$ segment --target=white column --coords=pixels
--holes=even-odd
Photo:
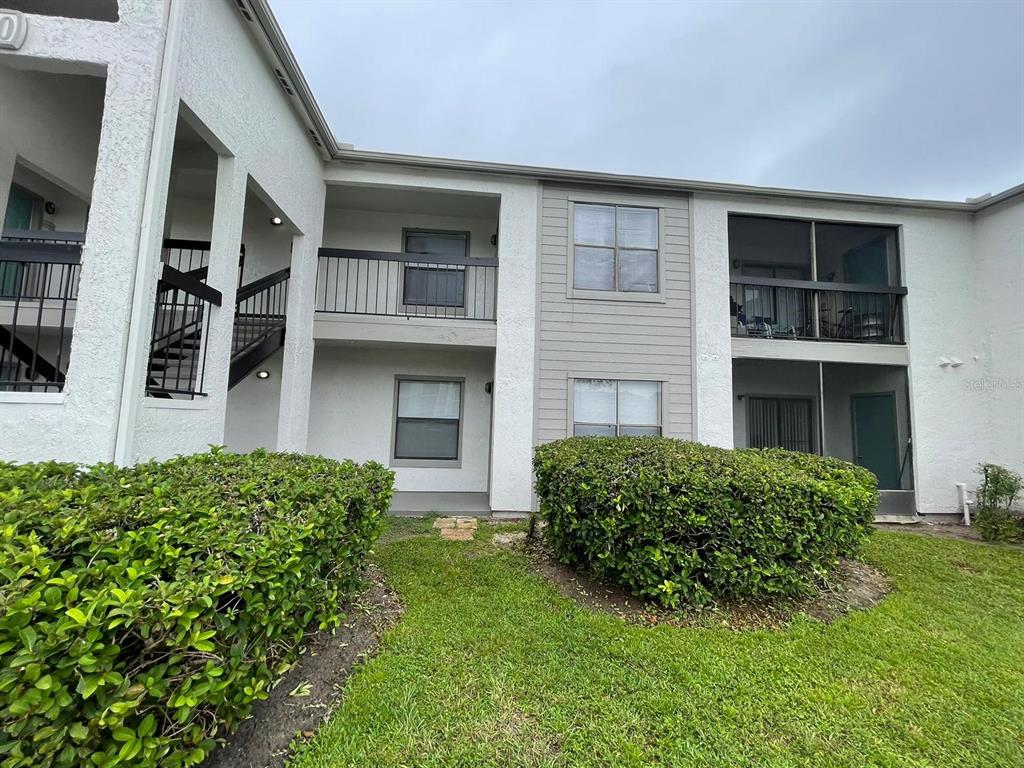
[[[287,322],[282,364],[282,373],[277,440],[277,449],[283,451],[304,452],[306,448],[314,352],[313,328],[318,252],[322,239],[324,192],[318,203],[320,213],[315,230],[293,238],[291,269],[288,292]]]
[[[218,162],[214,210],[212,224],[209,270],[207,283],[222,294],[222,306],[212,308],[207,329],[206,364],[203,389],[208,393],[212,434],[210,442],[223,443],[224,435],[238,270],[238,264],[245,210],[246,189],[248,176],[241,162],[236,157],[220,156]]]
[[[108,68],[102,123],[86,239],[83,250],[77,305],[65,390],[67,398],[62,421],[65,434],[76,436],[75,449],[54,454],[93,460],[113,458],[119,419],[140,242],[139,235],[148,174],[157,92],[157,50],[149,67],[119,65]]]
[[[691,199],[691,241],[694,283],[692,312],[695,331],[694,369],[695,411],[695,435],[698,442],[728,448],[733,447],[733,416],[732,363],[729,300],[728,220],[725,206],[703,196],[693,195]]]
[[[490,504],[493,511],[530,511],[532,503],[532,455],[534,443],[536,324],[538,213],[539,187],[535,184],[521,184],[502,192],[499,217],[499,253],[496,340],[493,398],[493,425],[491,437]]]
[[[11,148],[4,146],[0,146],[0,229],[4,225],[3,218],[5,214],[9,197],[9,193],[16,162],[16,154]]]

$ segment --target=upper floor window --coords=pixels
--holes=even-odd
[[[656,381],[626,381],[587,379],[576,379],[573,383],[573,436],[623,436],[660,435],[662,430],[661,423],[661,383]]]
[[[585,290],[652,293],[658,293],[658,210],[651,208],[576,203],[574,207],[573,228],[573,288]]]
[[[428,265],[407,265],[404,270],[403,289],[403,301],[405,305],[420,306],[465,307],[465,266],[460,264],[437,263]],[[463,260],[469,256],[469,234],[465,232],[452,232],[417,230],[405,230],[404,252],[410,254],[423,254],[433,257],[450,258],[456,261]]]

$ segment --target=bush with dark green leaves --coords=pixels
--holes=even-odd
[[[296,657],[308,631],[339,625],[342,603],[359,588],[363,563],[378,535],[392,495],[393,475],[381,465],[331,461],[323,458],[261,452],[240,455],[214,452],[125,468],[102,464],[83,471],[69,464],[0,464],[0,766],[188,766],[201,762],[220,731],[233,729]]]
[[[975,519],[975,524],[982,539],[986,541],[1015,543],[1024,541],[1024,516],[1013,511],[1012,507],[1024,484],[1020,475],[1002,466],[990,463],[983,463],[977,468],[982,477],[982,483],[976,494],[978,508]]]
[[[854,555],[870,530],[878,498],[876,477],[867,470],[837,459],[779,450],[726,450],[678,440],[654,437],[569,438],[538,447],[535,453],[536,486],[547,540],[560,561],[620,586],[635,595],[671,607],[706,604],[718,600],[757,600],[809,593],[843,558]]]

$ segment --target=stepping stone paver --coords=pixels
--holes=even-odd
[[[476,518],[464,517],[441,517],[434,520],[433,527],[439,530],[441,538],[446,540],[465,541],[472,540],[478,523]]]

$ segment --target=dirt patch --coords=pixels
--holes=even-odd
[[[274,688],[267,699],[256,703],[251,715],[234,734],[203,763],[204,768],[280,768],[291,753],[293,739],[308,739],[333,710],[339,701],[343,685],[356,664],[375,652],[382,632],[397,622],[403,610],[397,596],[387,585],[380,570],[372,567],[368,572],[369,587],[344,610],[349,618],[334,633],[318,632],[310,637],[305,652]]]
[[[967,526],[957,523],[935,523],[922,522],[909,524],[875,523],[875,529],[898,532],[976,542],[982,541],[976,528]]]
[[[932,537],[979,543],[989,546],[1008,548],[1024,551],[1024,544],[1001,541],[986,541],[982,539],[976,527],[963,525],[959,523],[943,523],[922,522],[913,524],[875,524],[875,529]]]
[[[891,590],[889,581],[879,569],[859,561],[843,560],[831,580],[811,596],[765,603],[722,603],[707,608],[670,611],[642,601],[616,586],[604,583],[590,575],[578,572],[557,562],[544,546],[531,541],[523,546],[534,569],[554,584],[563,595],[588,608],[613,615],[631,623],[651,625],[665,624],[690,627],[713,626],[738,630],[783,628],[799,615],[806,615],[823,622],[829,623],[852,611],[868,609],[878,604]]]

